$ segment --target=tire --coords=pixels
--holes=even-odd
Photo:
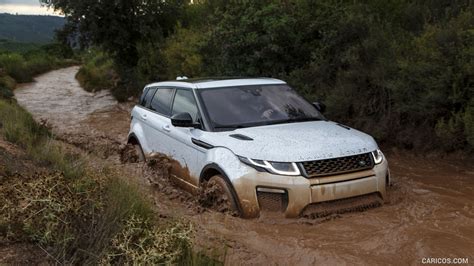
[[[141,163],[146,161],[144,153],[140,145],[141,144],[133,144],[133,146],[138,157],[138,162]]]
[[[211,187],[215,186],[219,189],[220,196],[216,202],[214,207],[219,211],[228,212],[232,212],[236,216],[240,216],[240,212],[238,206],[237,201],[232,192],[229,184],[225,180],[223,176],[219,175],[215,175],[210,178],[207,185]]]

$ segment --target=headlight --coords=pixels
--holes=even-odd
[[[258,168],[264,169],[269,172],[274,174],[295,176],[300,175],[300,173],[299,169],[296,164],[297,163],[291,162],[271,162],[263,160],[259,160],[242,157],[237,157],[244,163],[251,166]]]
[[[372,154],[374,161],[375,164],[380,164],[383,160],[384,156],[381,150],[379,149],[378,149],[374,151],[373,150]]]

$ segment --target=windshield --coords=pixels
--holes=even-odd
[[[321,120],[325,118],[314,107],[287,85],[254,85],[250,86],[246,86],[198,90],[213,127],[218,130],[222,130],[245,127],[295,122]]]

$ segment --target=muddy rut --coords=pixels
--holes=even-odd
[[[329,264],[421,264],[423,258],[466,258],[474,264],[474,165],[471,158],[461,160],[417,157],[403,152],[390,152],[388,157],[393,178],[393,186],[388,190],[389,202],[381,207],[365,211],[332,216],[317,220],[303,219],[286,219],[266,214],[257,219],[246,220],[200,208],[193,197],[167,184],[153,186],[144,180],[144,167],[136,164],[120,164],[119,154],[129,128],[131,104],[118,104],[108,92],[89,93],[82,90],[74,77],[78,68],[72,67],[51,72],[38,77],[35,83],[21,85],[15,92],[18,102],[33,114],[37,120],[47,121],[59,138],[101,158],[123,170],[124,175],[141,183],[153,196],[158,212],[166,216],[185,216],[196,223],[196,243],[199,247],[225,251],[225,263],[230,264],[284,264],[288,265]]]

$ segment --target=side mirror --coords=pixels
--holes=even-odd
[[[193,120],[190,114],[186,112],[182,113],[176,114],[171,117],[171,122],[173,126],[178,127],[197,127],[200,125],[197,123],[193,123]]]
[[[326,105],[320,102],[313,102],[312,104],[320,113],[324,113],[326,109]]]

